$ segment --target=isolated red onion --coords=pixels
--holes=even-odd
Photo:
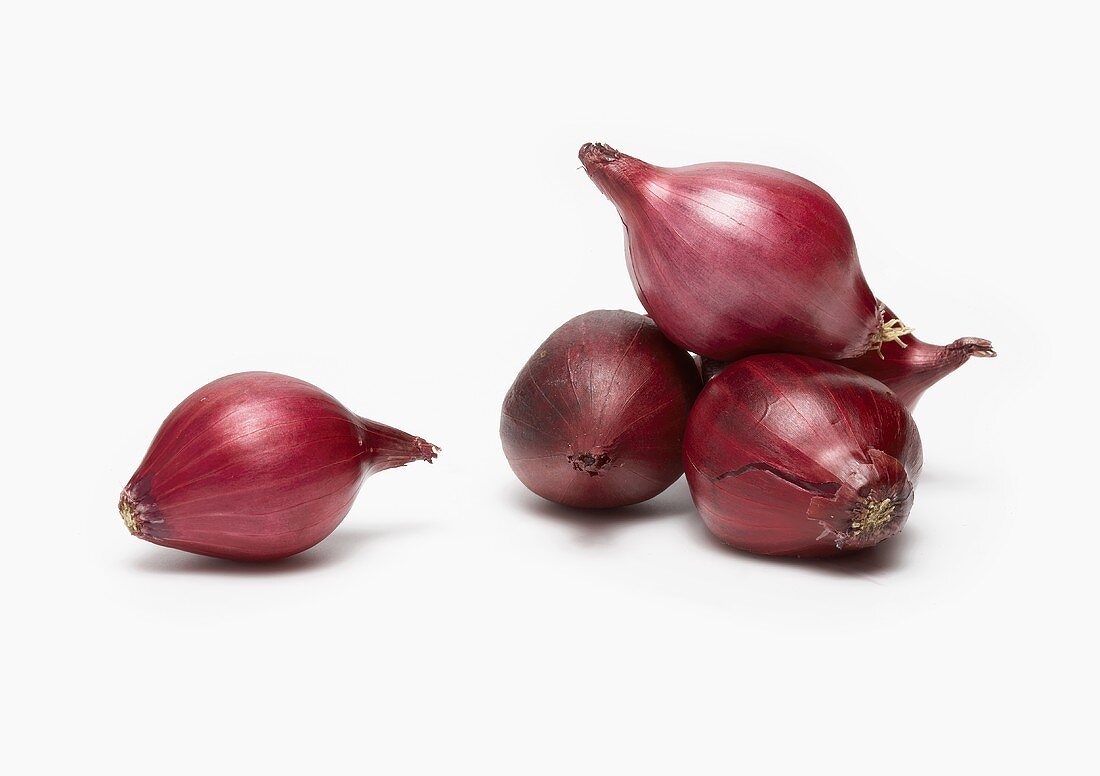
[[[625,226],[628,264],[634,285],[642,304],[668,338],[687,349],[714,359],[730,361],[751,353],[790,352],[832,359],[854,358],[900,335],[900,325],[886,326],[861,270],[852,233],[843,212],[826,192],[805,179],[778,169],[740,163],[710,163],[678,168],[655,167],[602,144],[586,143],[578,154],[591,179],[615,204]]]
[[[570,506],[600,508],[639,503],[662,492],[683,473],[681,444],[689,410],[702,385],[696,364],[688,354],[668,341],[649,318],[631,312],[599,310],[577,316],[555,331],[523,367],[504,400],[500,431],[505,454],[515,474],[530,490],[549,500]]]
[[[970,337],[961,338],[946,346],[937,346],[923,342],[909,333],[903,340],[883,345],[880,352],[871,352],[857,358],[839,362],[844,365],[878,379],[892,389],[905,406],[912,411],[921,397],[928,388],[957,369],[972,357],[993,357],[997,355],[988,340]],[[884,308],[887,320],[897,318],[888,308]]]
[[[718,539],[740,549],[771,555],[826,556],[873,546],[900,531],[911,509],[914,483],[922,465],[921,440],[911,416],[891,390],[872,378],[833,363],[795,355],[761,355],[734,362],[708,382],[691,412],[684,442],[685,467],[693,499],[707,527]]]
[[[301,380],[273,373],[251,372],[222,377],[190,395],[164,421],[143,461],[121,494],[119,510],[131,534],[150,542],[205,555],[240,560],[262,561],[286,557],[310,548],[330,534],[349,511],[362,481],[371,474],[418,460],[433,461],[437,448],[420,438],[355,415],[328,394]]]

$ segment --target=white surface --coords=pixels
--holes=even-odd
[[[2,733],[8,773],[576,773],[924,773],[948,770],[1079,772],[1096,691],[1096,514],[1084,465],[1095,466],[1095,411],[1077,414],[1096,389],[1073,364],[1096,346],[1084,294],[1096,280],[1095,48],[1089,26],[1056,2],[1029,13],[951,3],[895,12],[884,6],[677,4],[652,12],[596,4],[486,5],[219,3],[8,3],[0,14],[0,255],[3,261],[5,547],[3,564]],[[825,186],[848,212],[872,287],[930,342],[987,335],[1002,357],[969,365],[928,395],[917,413],[928,461],[908,529],[877,552],[824,564],[764,560],[722,549],[704,535],[682,481],[657,500],[607,520],[557,509],[526,493],[509,472],[497,440],[498,406],[515,373],[544,336],[570,316],[597,307],[640,309],[628,282],[617,215],[579,169],[574,152],[584,140],[602,140],[661,165],[731,158],[789,168]],[[227,372],[279,370],[317,383],[357,411],[443,445],[438,466],[415,465],[370,479],[345,524],[320,547],[279,565],[237,567],[132,540],[114,510],[117,496],[166,412],[193,389]]]

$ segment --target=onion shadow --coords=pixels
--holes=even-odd
[[[661,493],[645,502],[629,506],[601,509],[588,509],[565,506],[542,498],[522,487],[511,487],[508,495],[513,504],[525,512],[572,529],[574,533],[574,540],[581,545],[605,545],[623,530],[657,520],[691,516],[695,511],[685,479],[682,477]]]
[[[379,540],[423,531],[427,524],[410,524],[374,528],[360,527],[337,528],[330,536],[308,550],[281,560],[257,562],[237,561],[199,555],[176,549],[150,545],[149,552],[132,558],[130,566],[141,573],[167,574],[193,574],[232,577],[260,577],[307,573],[338,565],[359,554],[364,547]]]
[[[913,545],[915,532],[908,522],[900,533],[873,547],[842,555],[819,558],[762,555],[735,548],[722,542],[707,529],[700,518],[693,522],[691,533],[695,543],[712,551],[735,557],[741,562],[791,567],[801,571],[832,576],[862,578],[877,584],[882,584],[879,578],[901,570],[907,565]]]

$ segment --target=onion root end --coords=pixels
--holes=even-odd
[[[567,458],[575,470],[586,474],[591,477],[596,477],[606,472],[610,466],[612,458],[608,453],[597,449],[587,453],[581,454],[572,454],[567,456]]]
[[[915,329],[905,325],[897,317],[880,323],[879,328],[872,337],[873,345],[881,358],[885,358],[882,353],[882,346],[889,342],[894,342],[902,348],[908,348],[908,344],[900,338],[913,333]]]
[[[142,525],[143,521],[140,515],[136,504],[124,493],[120,498],[118,506],[119,512],[128,530],[131,535],[141,537],[142,533]]]

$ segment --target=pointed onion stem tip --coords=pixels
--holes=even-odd
[[[617,150],[603,143],[585,143],[579,150],[578,157],[586,169],[590,170],[594,167],[612,163],[625,157],[623,154]]]
[[[979,357],[996,357],[996,353],[990,341],[980,338],[966,337],[957,340],[947,346],[947,350],[963,352],[966,356]]]
[[[423,460],[431,464],[441,451],[441,448],[418,437],[416,437],[414,441],[417,451],[416,460]]]

